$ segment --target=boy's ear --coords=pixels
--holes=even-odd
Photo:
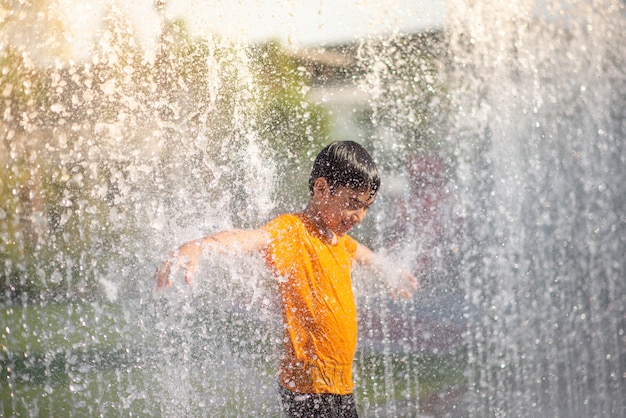
[[[325,197],[329,195],[330,193],[330,187],[326,179],[322,177],[320,177],[315,180],[313,187],[313,193],[318,197]]]

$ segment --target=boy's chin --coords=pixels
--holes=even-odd
[[[342,227],[340,226],[334,231],[335,235],[340,236],[346,235],[351,229],[352,231],[352,227]]]

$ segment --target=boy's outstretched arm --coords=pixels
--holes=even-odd
[[[393,292],[394,296],[398,296],[409,299],[418,288],[418,281],[416,277],[406,269],[392,265],[389,261],[375,253],[365,245],[358,243],[355,258],[355,262],[369,267],[381,273],[384,277],[385,281],[393,287]],[[389,277],[391,275],[396,277]]]
[[[260,252],[269,245],[270,240],[270,236],[264,229],[257,229],[255,230],[232,230],[222,231],[212,235],[196,240],[190,241],[182,245],[171,253],[163,264],[156,271],[155,276],[157,288],[161,288],[171,285],[171,277],[180,269],[184,269],[184,278],[186,283],[190,284],[197,264],[201,255],[215,253],[233,253],[237,252],[248,253]]]

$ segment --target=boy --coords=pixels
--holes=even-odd
[[[320,152],[315,161],[309,181],[310,199],[303,213],[281,215],[259,229],[225,231],[182,245],[156,273],[158,287],[170,285],[170,274],[182,267],[185,272],[185,281],[189,283],[200,254],[214,252],[257,252],[263,254],[267,264],[280,279],[278,282],[284,326],[284,350],[280,367],[280,392],[285,412],[291,417],[357,417],[357,412],[353,396],[352,365],[357,343],[357,317],[351,282],[352,261],[375,267],[380,263],[372,251],[345,234],[362,221],[376,197],[380,184],[379,172],[373,159],[363,147],[352,141],[332,142]],[[417,279],[408,272],[397,270],[406,285],[400,292],[407,297],[416,288]]]

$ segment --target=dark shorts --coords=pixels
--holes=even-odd
[[[305,394],[290,391],[280,386],[279,387],[283,409],[287,416],[291,418],[307,418],[311,417],[328,418],[357,418],[358,416],[354,396],[351,394],[346,395],[330,394]]]

